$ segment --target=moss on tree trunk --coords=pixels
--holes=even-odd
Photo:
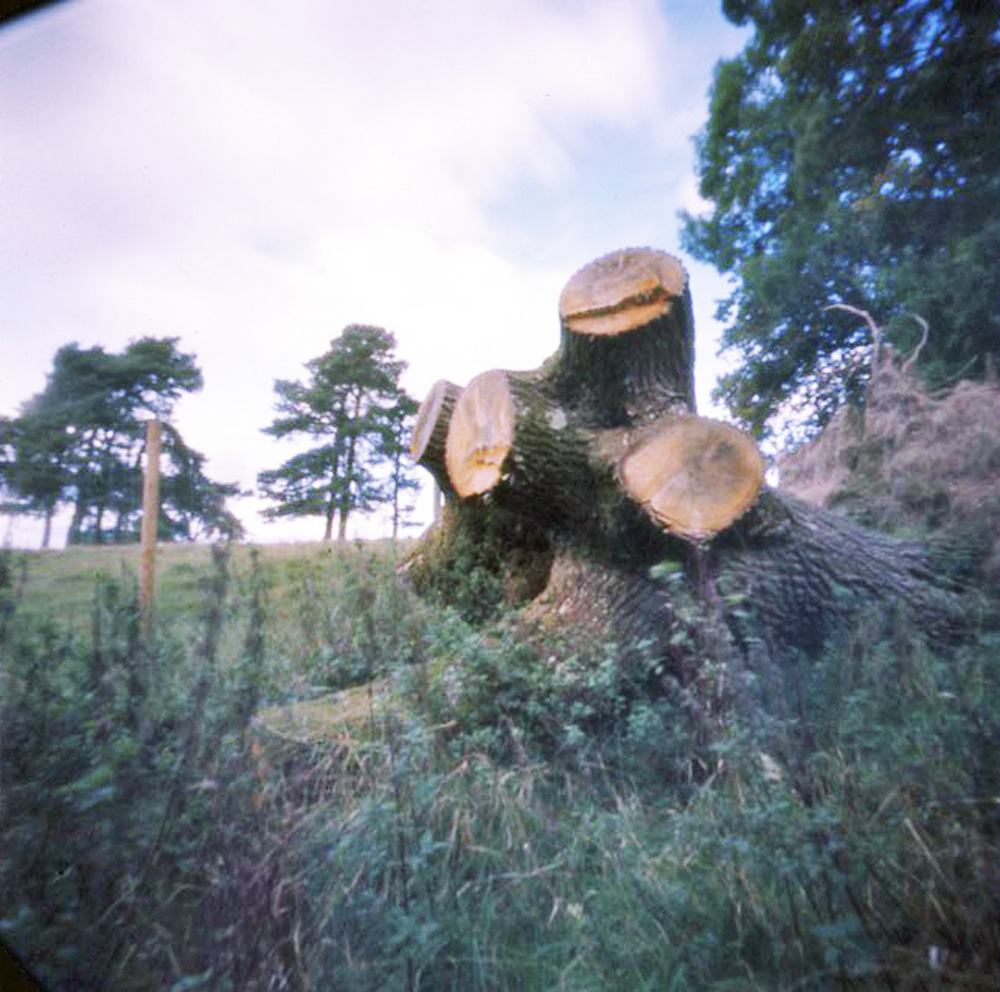
[[[752,439],[735,428],[699,417],[692,410],[693,330],[687,277],[677,259],[648,249],[631,249],[601,258],[572,277],[560,301],[561,344],[557,352],[535,373],[489,371],[460,391],[438,383],[419,414],[414,456],[441,482],[451,504],[443,524],[416,557],[443,566],[468,552],[470,533],[491,534],[489,558],[498,576],[522,568],[534,576],[509,597],[524,605],[525,630],[541,630],[577,647],[610,639],[678,663],[682,629],[709,616],[748,659],[816,651],[866,609],[903,606],[934,637],[949,638],[963,626],[963,595],[918,544],[896,541],[763,486],[763,462]],[[699,603],[700,620],[680,615],[679,601]]]

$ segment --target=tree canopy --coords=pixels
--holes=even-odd
[[[716,66],[708,123],[696,140],[701,194],[713,207],[705,216],[682,215],[685,248],[734,278],[732,294],[719,305],[718,317],[725,322],[722,345],[741,360],[738,369],[723,378],[717,394],[743,422],[760,434],[779,410],[789,416],[798,405],[805,425],[820,426],[844,399],[860,392],[865,373],[855,360],[866,342],[864,324],[826,306],[842,302],[878,316],[891,343],[912,349],[922,330],[907,314],[917,314],[929,323],[929,338],[919,363],[932,381],[982,374],[1000,344],[1000,265],[1000,17],[995,3],[978,0],[724,0],[724,13],[737,24],[751,23],[756,32],[742,54]]]
[[[393,504],[395,529],[399,525],[401,492],[416,485],[407,475],[399,456],[405,448],[405,429],[417,406],[398,384],[406,363],[394,358],[395,336],[381,328],[364,325],[349,325],[324,354],[306,363],[307,381],[275,380],[277,417],[263,432],[277,438],[303,436],[315,442],[314,446],[289,458],[279,468],[259,473],[258,481],[262,494],[275,504],[265,511],[266,518],[320,516],[325,519],[324,541],[332,538],[334,520],[338,518],[338,537],[345,538],[349,513],[368,510],[381,503]]]
[[[71,544],[137,540],[142,497],[142,467],[147,419],[168,420],[180,395],[202,387],[202,376],[193,356],[179,352],[176,338],[145,338],[132,342],[118,355],[97,347],[82,349],[75,342],[58,349],[45,389],[25,403],[17,417],[0,419],[0,462],[6,510],[40,515],[47,521],[43,544],[48,545],[52,517],[60,505],[71,504],[74,509],[67,540]],[[164,435],[159,538],[184,540],[210,531],[240,532],[239,522],[225,509],[225,499],[237,493],[237,485],[214,483],[203,474],[204,456],[186,446],[177,431],[168,425]]]

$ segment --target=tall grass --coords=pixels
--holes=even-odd
[[[721,658],[703,658],[707,675],[696,688],[672,685],[653,659],[622,670],[612,645],[557,660],[524,646],[504,620],[484,630],[415,598],[396,579],[392,547],[321,553],[204,552],[159,604],[153,641],[140,638],[131,570],[88,574],[87,623],[40,594],[27,604],[35,562],[4,557],[0,609],[0,702],[2,708],[0,935],[52,989],[286,990],[993,989],[997,969],[996,884],[1000,639],[990,631],[944,655],[934,654],[904,622],[863,624],[821,658],[783,666],[785,705],[764,707],[753,674]],[[353,695],[351,727],[308,742],[285,740],[253,719],[262,706],[371,682]]]

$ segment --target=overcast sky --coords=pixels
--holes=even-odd
[[[274,378],[295,378],[350,323],[379,324],[396,334],[406,389],[420,401],[439,377],[462,384],[488,368],[533,369],[558,347],[558,292],[577,268],[611,249],[643,244],[679,253],[677,210],[698,207],[692,139],[707,117],[707,93],[714,63],[739,51],[749,36],[724,21],[718,4],[694,0],[366,0],[69,0],[0,29],[0,413],[15,414],[26,399],[43,389],[56,350],[68,341],[118,351],[139,336],[178,336],[182,350],[196,354],[206,386],[179,403],[174,421],[189,445],[205,454],[210,478],[251,487],[259,470],[276,467],[301,447],[261,435],[274,416]],[[727,289],[714,271],[687,260],[696,305],[698,401],[704,411],[718,368],[714,303]],[[234,506],[253,540],[317,540],[322,520],[264,523],[255,499]],[[0,539],[37,547],[38,527],[7,520]],[[348,534],[369,533],[357,520]]]

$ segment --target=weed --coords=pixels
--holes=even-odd
[[[391,551],[351,547],[336,555],[213,552],[188,574],[173,605],[161,606],[149,644],[136,635],[134,582],[126,570],[91,578],[88,624],[45,608],[15,558],[0,558],[1,766],[0,934],[51,988],[270,990],[802,989],[986,989],[997,973],[995,874],[1000,642],[994,631],[942,654],[930,650],[906,621],[860,624],[816,661],[769,672],[767,692],[726,659],[722,637],[694,637],[695,603],[679,608],[678,644],[702,677],[682,687],[649,652],[596,644],[585,654],[523,640],[511,616],[486,628],[415,599],[397,580]],[[253,718],[262,706],[304,697],[320,712],[331,689],[351,686],[350,725],[283,737]]]

